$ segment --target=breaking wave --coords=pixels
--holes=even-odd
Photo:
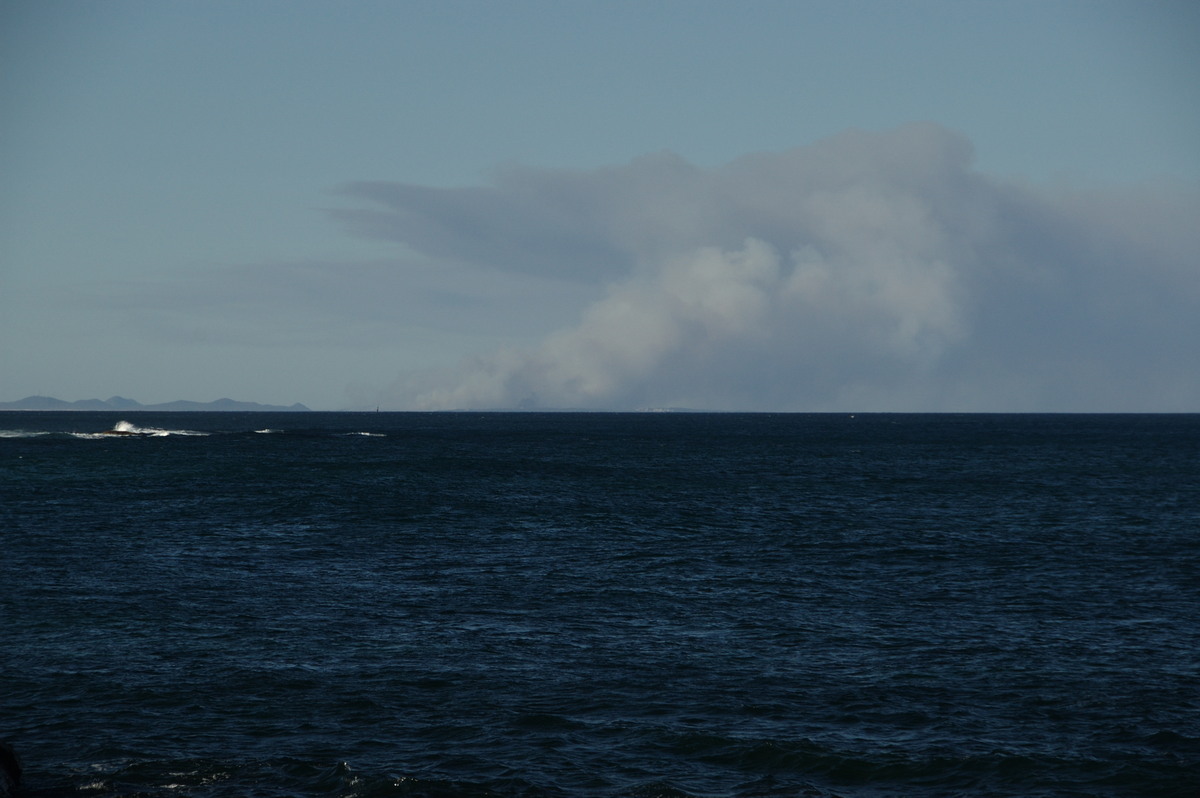
[[[342,431],[328,430],[267,428],[247,430],[202,430],[167,428],[152,426],[142,426],[123,420],[106,429],[97,430],[33,429],[18,428],[0,429],[0,439],[67,438],[83,440],[104,440],[127,437],[146,438],[185,437],[206,437],[216,435],[242,435],[247,434],[309,438],[352,437],[385,438],[388,433],[365,430],[346,430]]]
[[[108,436],[166,437],[174,435],[187,436],[208,436],[208,432],[180,429],[167,429],[155,427],[141,427],[127,421],[123,420],[116,423],[111,429],[103,431],[98,435]]]

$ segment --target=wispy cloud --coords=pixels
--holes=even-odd
[[[484,338],[491,335],[524,338],[537,335],[569,318],[567,310],[550,312],[556,300],[581,305],[589,294],[585,287],[523,274],[503,274],[439,260],[403,257],[368,261],[319,260],[215,266],[181,275],[165,275],[157,281],[103,281],[72,288],[76,305],[115,312],[134,336],[177,343],[280,348],[328,347],[377,348],[396,345],[405,330],[422,329],[431,333]]]
[[[343,192],[370,205],[332,213],[355,233],[402,242],[431,261],[603,284],[605,291],[578,319],[531,347],[484,353],[447,373],[404,377],[390,392],[397,407],[450,408],[539,406],[623,409],[662,405],[733,409],[1057,410],[1196,409],[1200,406],[1200,372],[1191,349],[1200,337],[1200,195],[1193,186],[1060,191],[1008,182],[972,170],[972,148],[966,138],[934,125],[918,124],[883,133],[851,131],[791,152],[754,154],[717,169],[701,169],[670,154],[651,155],[619,167],[586,172],[511,167],[487,187],[443,189],[388,183],[352,183]]]

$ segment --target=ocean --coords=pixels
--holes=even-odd
[[[606,413],[162,413],[0,412],[0,732],[24,762],[23,795],[236,798],[299,796],[664,796],[842,796],[1198,796],[1200,792],[1200,415],[987,415]]]

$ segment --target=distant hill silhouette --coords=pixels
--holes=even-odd
[[[181,400],[166,403],[146,405],[125,397],[115,396],[106,400],[92,399],[69,402],[47,396],[32,396],[13,402],[0,402],[0,410],[61,411],[97,411],[110,410],[133,411],[167,411],[180,412],[195,411],[266,412],[311,411],[300,402],[289,406],[267,405],[254,402],[243,402],[225,398],[209,402],[200,402]]]

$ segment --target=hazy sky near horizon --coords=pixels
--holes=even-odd
[[[545,2],[96,1],[0,0],[0,402],[40,393],[70,400],[122,394],[146,403],[219,397],[329,409],[569,407],[607,409],[678,406],[726,410],[1200,411],[1200,3],[1014,0]]]

